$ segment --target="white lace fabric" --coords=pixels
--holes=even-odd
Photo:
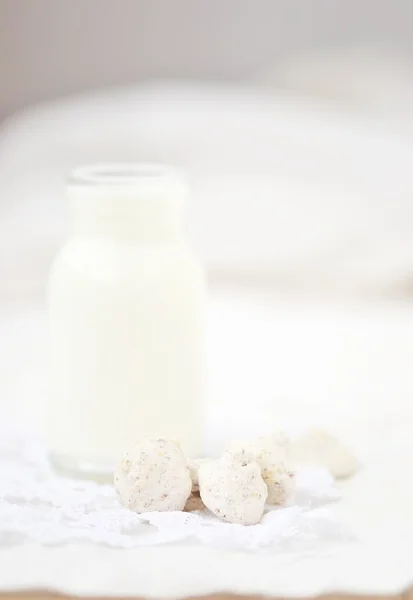
[[[48,546],[85,542],[115,548],[130,548],[175,543],[187,540],[214,547],[255,552],[276,547],[292,553],[309,553],[316,542],[336,542],[349,537],[336,517],[332,504],[339,496],[331,476],[321,468],[302,469],[297,474],[297,490],[291,506],[267,510],[260,524],[248,527],[223,523],[207,511],[188,513],[180,512],[135,514],[120,505],[113,487],[89,481],[71,479],[59,476],[50,467],[44,447],[36,440],[6,436],[2,436],[0,443],[0,545],[4,547],[30,542]]]

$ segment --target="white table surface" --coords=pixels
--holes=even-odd
[[[413,379],[411,375],[411,358],[413,354],[413,305],[405,302],[364,302],[354,303],[289,297],[280,295],[222,291],[211,294],[209,332],[207,431],[209,451],[217,453],[228,436],[285,426],[294,432],[310,424],[325,426],[349,443],[364,465],[354,479],[342,484],[343,499],[336,508],[355,539],[331,551],[293,561],[275,551],[257,554],[224,551],[188,544],[127,550],[116,550],[88,545],[45,548],[28,545],[0,549],[0,589],[46,587],[77,594],[125,594],[172,597],[222,591],[278,595],[312,595],[324,592],[399,593],[413,581],[411,558],[413,551],[413,485],[411,479],[413,448]],[[32,306],[18,312],[2,312],[0,347],[2,371],[0,395],[4,417],[15,424],[24,404],[32,426],[41,426],[42,400],[47,392],[45,361],[45,316],[42,307]]]

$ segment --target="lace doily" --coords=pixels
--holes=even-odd
[[[0,445],[0,545],[14,545],[29,541],[47,545],[59,545],[77,542],[86,542],[118,548],[130,548],[190,540],[216,547],[254,551],[275,546],[290,550],[310,550],[316,541],[337,541],[347,536],[334,514],[331,503],[338,499],[339,495],[328,472],[318,468],[306,468],[297,472],[297,490],[292,504],[287,507],[268,510],[259,525],[248,527],[223,523],[207,512],[185,513],[181,512],[136,514],[120,506],[113,487],[82,480],[75,480],[59,476],[51,469],[44,449],[38,441],[1,436]]]

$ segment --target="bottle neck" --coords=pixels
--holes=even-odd
[[[155,244],[176,243],[183,239],[183,212],[186,193],[186,187],[174,171],[164,167],[141,165],[114,166],[87,167],[75,171],[69,184],[68,192],[72,215],[72,232],[75,237],[90,237],[121,241],[130,241]]]
[[[73,201],[71,202],[72,214],[72,233],[74,237],[83,237],[103,238],[121,241],[134,241],[144,243],[174,243],[183,237],[183,212],[182,207],[178,206],[170,199],[166,202],[158,202],[148,199],[148,201],[136,200],[132,208],[125,200],[120,197],[115,201],[102,204],[97,208],[94,203]]]

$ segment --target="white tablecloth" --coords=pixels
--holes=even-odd
[[[169,597],[224,591],[273,595],[311,595],[324,592],[341,591],[387,594],[399,592],[412,582],[413,529],[412,525],[413,487],[408,474],[413,453],[411,358],[413,354],[413,308],[408,305],[382,303],[378,305],[340,305],[310,300],[305,304],[283,297],[224,294],[213,294],[210,309],[210,360],[211,385],[208,418],[210,451],[218,451],[227,436],[281,424],[298,429],[311,422],[328,426],[353,447],[364,466],[354,479],[342,484],[343,499],[338,506],[339,516],[355,537],[339,547],[314,547],[314,552],[298,559],[275,551],[252,554],[208,548],[185,542],[172,546],[154,547],[120,551],[91,545],[71,545],[55,548],[26,545],[0,549],[0,588],[46,587],[77,594],[130,594]],[[33,416],[40,416],[42,392],[40,371],[22,360],[19,371],[26,388],[34,390],[37,381],[37,396],[32,396],[31,408]],[[20,331],[20,342],[15,338],[16,348],[22,348],[21,339],[30,333],[41,338],[44,324],[42,313],[7,321],[6,327]]]

